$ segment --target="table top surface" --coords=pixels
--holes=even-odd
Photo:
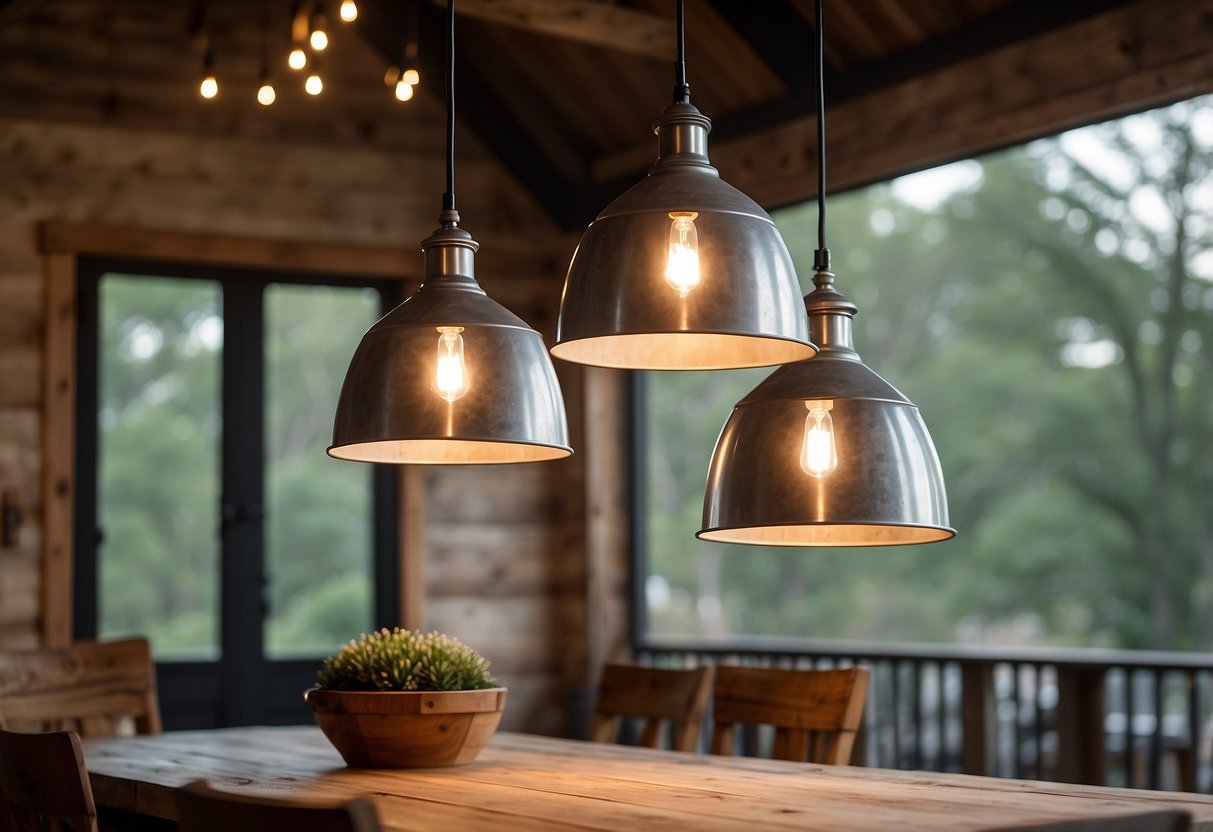
[[[97,804],[149,815],[174,819],[173,789],[205,776],[223,790],[263,795],[349,798],[370,794],[387,830],[458,829],[597,830],[694,828],[702,832],[746,827],[811,830],[976,830],[1093,818],[1110,818],[1177,807],[1193,813],[1195,829],[1213,832],[1213,796],[1157,792],[946,774],[828,766],[671,752],[499,732],[471,765],[427,770],[364,770],[347,768],[316,727],[298,726],[172,732],[154,736],[88,739],[83,744]]]

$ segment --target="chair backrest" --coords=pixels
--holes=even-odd
[[[148,644],[144,638],[103,643],[81,642],[62,648],[0,652],[0,712],[6,725],[49,730],[74,729],[84,737],[114,734],[117,719],[133,718],[136,732],[144,734],[160,733],[162,729],[153,665]]]
[[[668,719],[674,727],[674,749],[681,751],[693,751],[697,749],[711,685],[711,667],[703,667],[684,670],[662,669],[631,665],[609,664],[603,667],[590,734],[591,741],[616,742],[623,717],[643,718],[644,722],[639,742],[640,746],[659,747],[662,722]]]
[[[0,827],[6,819],[17,832],[33,832],[44,828],[43,824],[53,820],[75,832],[97,832],[98,828],[94,802],[79,740],[76,734],[69,732],[34,734],[0,731],[0,817]]]
[[[301,832],[381,832],[382,828],[375,808],[369,799],[360,798],[345,802],[288,799],[280,797],[265,797],[227,793],[217,789],[204,779],[189,784],[175,793],[179,832]]]
[[[790,670],[723,666],[717,668],[713,703],[714,723],[712,754],[734,754],[736,724],[776,726],[772,756],[778,759],[815,762],[833,765],[849,764],[856,733],[862,719],[870,674],[866,666],[834,670]]]
[[[1192,817],[1188,812],[1180,810],[1166,810],[1115,817],[1107,816],[1085,819],[1076,819],[1036,825],[1015,827],[1000,827],[989,832],[1188,832],[1192,824]]]

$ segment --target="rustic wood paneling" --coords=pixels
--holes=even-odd
[[[418,242],[434,227],[441,188],[439,160],[428,153],[394,154],[376,148],[260,144],[250,139],[0,117],[0,170],[14,185],[0,200],[0,322],[0,485],[21,492],[28,512],[18,553],[0,552],[0,648],[65,642],[70,634],[74,253],[402,277],[411,284],[422,273]],[[569,688],[562,656],[586,634],[565,626],[583,605],[582,457],[567,461],[508,469],[404,471],[401,586],[405,624],[449,629],[484,651],[511,692],[510,727],[564,732]],[[460,201],[468,226],[484,245],[477,259],[484,288],[550,337],[554,334],[560,277],[573,242],[553,229],[536,204],[489,162],[474,159],[462,171]],[[561,366],[561,379],[576,386],[581,370]]]

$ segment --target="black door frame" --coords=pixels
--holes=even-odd
[[[313,681],[318,659],[272,660],[264,656],[264,467],[242,468],[233,460],[264,458],[264,290],[272,283],[369,287],[379,291],[383,313],[396,304],[402,292],[400,282],[346,275],[301,275],[264,269],[80,256],[77,263],[77,343],[75,552],[73,577],[74,639],[97,637],[97,551],[100,540],[97,521],[98,291],[101,277],[111,273],[214,281],[222,287],[225,328],[222,362],[222,403],[220,529],[220,658],[216,661],[158,661],[157,674],[165,726],[171,729],[302,722],[312,719],[299,694]],[[373,466],[373,603],[375,623],[391,624],[401,620],[397,477],[391,466]],[[261,403],[256,409],[240,406],[249,400]]]

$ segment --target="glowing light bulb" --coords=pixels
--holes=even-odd
[[[415,69],[406,69],[402,76],[402,80],[407,84],[414,86],[419,85],[419,72]]]
[[[261,85],[257,93],[257,99],[260,104],[264,106],[269,106],[273,104],[276,99],[276,92],[271,82],[266,79]]]
[[[469,385],[464,360],[464,342],[461,334],[463,327],[438,327],[439,336],[434,388],[446,402],[452,402],[464,395],[468,391]]]
[[[321,78],[318,74],[314,73],[306,78],[304,88],[307,93],[314,96],[319,95],[323,90],[324,86]]]
[[[395,95],[398,100],[403,101],[409,101],[413,96],[414,92],[412,86],[407,83],[402,79],[395,84]]]
[[[297,46],[291,50],[288,56],[288,66],[294,70],[300,70],[305,67],[307,60],[307,55],[303,48]]]
[[[311,47],[317,51],[322,51],[327,48],[329,41],[327,34],[323,29],[316,29],[311,32],[309,40]]]
[[[672,212],[668,215],[673,221],[670,229],[667,261],[665,273],[666,282],[679,293],[680,297],[686,297],[700,282],[700,275],[697,232],[694,222],[698,212]]]
[[[358,15],[358,9],[355,0],[344,0],[341,4],[339,13],[342,20],[346,22],[351,22],[357,19]]]
[[[218,82],[214,75],[209,74],[204,77],[200,84],[199,90],[202,97],[206,99],[212,99],[217,96],[219,89]]]
[[[806,418],[804,439],[800,459],[800,465],[807,474],[816,478],[823,478],[836,469],[838,464],[835,436],[830,411],[833,402],[814,402],[806,401],[805,405],[809,412]]]

